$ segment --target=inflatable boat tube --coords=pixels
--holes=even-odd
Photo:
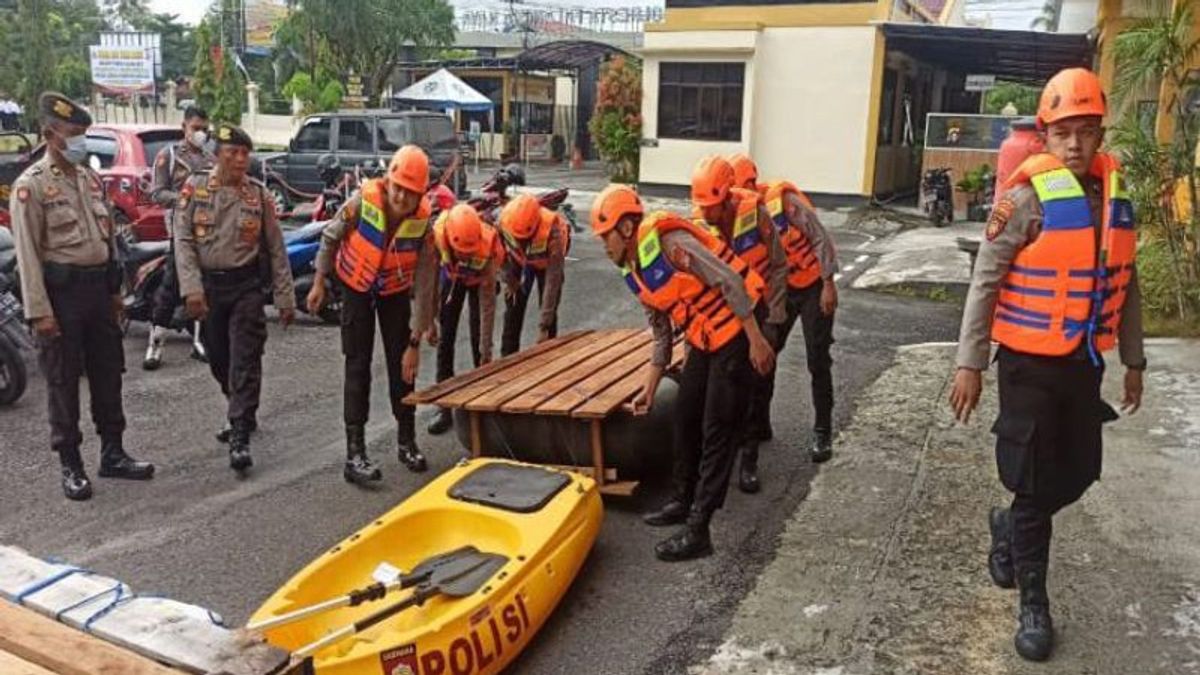
[[[531,463],[591,466],[590,421],[561,416],[494,413],[479,413],[483,456],[510,458]],[[651,411],[648,415],[636,417],[624,411],[615,412],[601,423],[606,467],[616,469],[622,480],[642,480],[670,474],[674,418],[678,387],[672,379],[664,378],[659,387]],[[454,425],[458,439],[464,448],[470,448],[470,429],[468,413],[461,409],[454,409]]]

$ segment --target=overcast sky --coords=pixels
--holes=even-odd
[[[1031,20],[1038,15],[1045,0],[966,0],[968,16],[990,16],[992,28],[1028,29]],[[184,22],[193,24],[199,22],[211,0],[148,0],[152,11],[178,14]],[[635,6],[662,6],[662,0],[565,0],[559,3],[552,0],[526,0],[525,4],[536,6],[579,6],[602,7]],[[503,7],[507,4],[501,0],[451,0],[452,4],[462,7]]]

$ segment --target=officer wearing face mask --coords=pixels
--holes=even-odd
[[[169,237],[173,229],[174,209],[184,183],[194,172],[210,170],[215,163],[215,156],[210,148],[208,113],[198,106],[190,106],[184,112],[183,139],[159,151],[154,161],[153,178],[150,194],[152,201],[164,207],[164,220]],[[144,370],[155,370],[161,366],[164,341],[174,313],[180,301],[173,249],[167,259],[162,282],[155,295],[152,316],[152,326],[142,366]],[[200,335],[200,324],[195,324],[192,357],[202,361],[206,359]]]
[[[92,486],[83,466],[81,451],[79,380],[86,373],[90,394],[91,414],[101,441],[100,477],[144,480],[153,477],[154,465],[131,458],[124,450],[122,439],[126,424],[121,393],[124,356],[118,318],[121,312],[120,272],[115,263],[112,219],[99,176],[84,164],[87,157],[85,133],[92,120],[87,111],[61,94],[46,92],[39,98],[39,112],[47,149],[44,157],[27,169],[14,184],[10,201],[12,224],[26,313],[37,338],[39,359],[47,384],[52,449],[58,453],[62,468],[62,489],[69,500],[86,500],[92,496]]]

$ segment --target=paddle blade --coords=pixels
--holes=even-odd
[[[467,545],[451,551],[433,556],[424,560],[418,564],[409,572],[401,576],[402,587],[407,587],[430,577],[433,572],[441,567],[464,558],[469,558],[482,554],[475,546]]]
[[[484,585],[495,573],[507,563],[507,559],[504,555],[478,552],[476,556],[465,558],[459,562],[441,567],[434,571],[429,582],[431,589],[452,597],[463,597],[471,595]]]

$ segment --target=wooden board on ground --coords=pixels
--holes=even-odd
[[[179,671],[168,668],[26,609],[0,600],[0,649],[60,675],[179,675]]]
[[[556,349],[589,333],[591,331],[576,331],[538,344],[530,348],[499,359],[461,375],[456,376],[434,386],[411,394],[402,401],[407,404],[416,405],[434,402],[439,398],[470,384],[474,383],[547,351]]]
[[[638,331],[631,329],[625,329],[589,335],[573,343],[570,350],[557,350],[553,353],[562,355],[538,367],[526,369],[520,376],[476,399],[467,403],[464,407],[470,411],[493,411],[499,409],[503,404],[577,364],[582,360],[586,360],[614,345],[619,344],[635,336]],[[523,368],[517,367],[514,372]]]
[[[0,673],[7,675],[56,675],[55,673],[0,649]]]

